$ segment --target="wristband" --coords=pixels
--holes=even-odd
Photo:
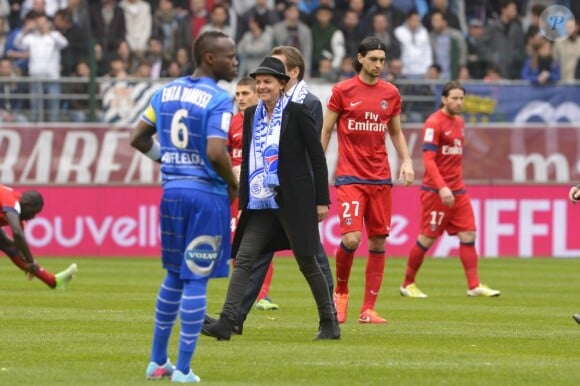
[[[153,139],[153,144],[151,148],[145,153],[144,154],[149,158],[156,162],[160,160],[161,156],[161,150],[160,143],[155,139]]]

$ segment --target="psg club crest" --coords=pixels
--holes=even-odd
[[[353,221],[351,217],[349,217],[345,219],[345,223],[347,226],[351,226]]]
[[[277,170],[279,154],[278,151],[278,146],[276,146],[273,145],[268,147],[264,150],[263,156],[266,170],[268,173],[273,172]]]
[[[194,273],[201,276],[210,276],[218,256],[218,253],[222,238],[221,236],[215,236],[203,235],[197,237],[190,242],[185,251],[184,254],[186,264],[189,270]]]
[[[388,105],[388,102],[386,100],[382,100],[380,103],[381,108],[383,109],[387,109]]]

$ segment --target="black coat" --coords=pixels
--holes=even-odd
[[[283,115],[279,146],[278,173],[280,184],[276,198],[281,214],[285,218],[288,225],[288,236],[279,223],[279,230],[263,252],[272,252],[291,248],[297,256],[314,255],[320,246],[316,205],[330,205],[328,185],[328,173],[325,155],[321,145],[318,131],[313,118],[304,105],[289,101],[284,111]],[[235,235],[232,250],[232,257],[236,256],[239,245],[247,223],[247,209],[249,198],[248,173],[248,155],[251,141],[254,116],[256,105],[247,109],[244,114],[242,155],[239,196],[239,208],[242,212]]]

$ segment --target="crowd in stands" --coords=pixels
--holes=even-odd
[[[291,45],[300,49],[306,61],[306,78],[317,78],[334,82],[353,76],[352,59],[362,38],[371,34],[382,40],[388,48],[388,63],[384,78],[394,82],[401,79],[424,79],[445,81],[450,79],[491,81],[521,79],[541,84],[562,80],[569,81],[580,78],[579,1],[559,0],[231,0],[0,0],[0,52],[4,69],[0,77],[9,74],[43,79],[42,87],[33,91],[57,96],[62,91],[60,82],[45,82],[63,77],[88,77],[93,70],[98,77],[155,79],[187,75],[192,73],[191,46],[197,35],[208,30],[221,30],[238,42],[239,76],[246,76],[277,45]],[[546,7],[553,4],[567,5],[577,17],[568,21],[569,38],[558,41],[546,40],[540,30],[540,16]],[[5,110],[6,101],[0,101],[0,110]],[[55,98],[48,101],[58,105],[59,100]],[[13,86],[3,82],[4,88]]]

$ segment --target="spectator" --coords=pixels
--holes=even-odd
[[[483,59],[483,56],[480,52],[481,49],[480,44],[480,39],[484,30],[482,21],[478,19],[471,19],[468,24],[468,34],[466,39],[467,49],[467,66],[471,75],[475,79],[482,79],[485,74],[486,68],[486,63]]]
[[[14,94],[28,94],[24,84],[16,81],[14,78],[18,76],[10,59],[6,57],[0,57],[0,123],[8,123],[12,122],[21,123],[27,122],[28,120],[25,114],[26,100],[24,97],[18,97]]]
[[[463,82],[468,81],[472,79],[468,68],[467,66],[460,66],[457,78],[456,80]]]
[[[387,20],[387,24],[390,32],[405,22],[405,14],[398,9],[392,5],[392,0],[376,0],[376,4],[370,7],[365,13],[364,18],[363,16],[364,23],[370,31],[373,24],[373,20],[376,14],[380,14],[384,15]]]
[[[534,84],[544,85],[550,82],[554,82],[560,80],[560,71],[558,63],[553,59],[552,52],[552,45],[549,40],[542,38],[538,38],[532,45],[532,56],[526,60],[522,69],[521,79],[530,81]]]
[[[232,2],[233,8],[237,14],[242,16],[245,15],[250,15],[254,13],[250,12],[252,8],[258,6],[258,4],[264,3],[266,8],[270,10],[275,10],[275,0],[264,0],[266,1],[258,0],[237,0]]]
[[[456,14],[450,11],[448,7],[448,0],[431,0],[431,8],[429,12],[423,17],[422,22],[423,26],[431,33],[433,27],[432,22],[432,15],[437,12],[442,14],[446,20],[449,27],[459,31],[461,31],[461,26],[460,21]]]
[[[188,53],[191,47],[191,42],[196,40],[199,35],[202,28],[208,23],[209,13],[206,7],[206,0],[191,0],[190,6],[191,16],[183,19],[180,25],[177,36],[178,36],[176,43],[178,47],[188,46]]]
[[[180,47],[177,51],[176,56],[176,60],[179,64],[181,71],[182,77],[193,73],[194,68],[194,64],[191,62],[190,57],[189,50],[184,47]]]
[[[556,41],[554,45],[553,54],[554,60],[560,64],[560,79],[564,81],[570,81],[575,79],[575,70],[580,63],[580,39],[578,35],[579,23],[573,19],[568,20],[566,25],[567,31],[570,35],[567,39]]]
[[[323,60],[330,60],[330,72],[336,74],[340,67],[342,60],[345,55],[345,44],[343,32],[332,24],[333,16],[333,8],[326,6],[320,6],[314,12],[313,24],[311,28],[313,45],[312,54],[312,67],[314,70],[312,76],[316,77],[321,75],[319,71],[320,62]]]
[[[425,16],[429,10],[429,0],[393,0],[393,7],[398,9],[405,14],[414,9],[418,12],[420,18]]]
[[[265,0],[256,0],[255,4],[242,13],[238,25],[238,31],[237,36],[242,37],[248,31],[249,21],[251,17],[255,17],[257,14],[261,20],[262,19],[267,26],[272,27],[279,21],[278,15],[275,11],[273,7],[273,1]],[[233,2],[235,3],[239,1]]]
[[[163,56],[163,47],[160,38],[152,36],[148,40],[148,47],[142,61],[147,63],[150,67],[149,71],[149,75],[150,79],[156,80],[162,77],[166,76],[165,69],[166,71],[166,61]]]
[[[61,75],[67,77],[73,75],[77,63],[82,60],[87,60],[89,56],[89,36],[85,34],[85,30],[73,23],[73,16],[71,11],[67,9],[61,9],[56,12],[54,19],[54,25],[57,30],[62,33],[68,42],[67,46],[61,50]]]
[[[340,27],[343,33],[345,41],[345,55],[351,59],[355,57],[358,49],[358,42],[360,42],[364,36],[364,35],[361,31],[359,24],[359,18],[358,13],[352,10],[348,10],[344,13]]]
[[[82,29],[84,36],[91,37],[91,32],[90,19],[88,11],[87,2],[84,0],[68,0],[68,5],[66,9],[70,11],[72,15],[73,24]]]
[[[235,31],[227,24],[228,14],[228,9],[224,5],[218,4],[213,8],[209,17],[209,22],[202,27],[200,31],[200,34],[207,31],[218,31],[223,32],[234,39],[235,39]]]
[[[109,71],[106,77],[117,79],[126,79],[128,76],[127,68],[127,64],[121,57],[117,56],[113,56],[109,62]]]
[[[139,62],[139,58],[136,53],[131,50],[127,41],[123,39],[119,43],[117,48],[115,52],[117,56],[121,58],[125,62],[127,73],[134,73],[138,66]]]
[[[337,71],[334,70],[332,66],[332,58],[323,56],[318,64],[317,71],[318,77],[329,83],[335,83],[337,80]]]
[[[356,75],[356,73],[353,64],[353,57],[344,57],[341,66],[340,70],[337,76],[337,80],[335,81],[340,81],[344,80],[349,79]]]
[[[47,118],[51,123],[59,120],[60,102],[61,84],[57,81],[61,76],[60,71],[61,59],[60,50],[68,45],[67,39],[58,31],[52,30],[52,25],[45,14],[39,14],[36,19],[36,25],[29,24],[16,38],[16,46],[28,51],[29,57],[29,76],[38,80],[30,84],[30,104],[32,111],[32,120],[36,122],[43,121]],[[44,118],[42,104],[47,99],[48,116]]]
[[[232,32],[232,37],[236,42],[242,37],[237,35],[238,29],[239,29],[238,25],[239,17],[235,10],[232,6],[230,0],[215,0],[215,5],[220,5],[224,7],[226,11],[226,24]],[[214,8],[209,8],[212,9]]]
[[[484,82],[489,83],[493,83],[500,82],[504,80],[501,75],[497,66],[492,64],[487,67],[486,73],[483,79]]]
[[[7,19],[10,31],[11,31],[22,26],[22,22],[25,16],[26,15],[21,13],[21,4],[22,0],[17,0],[15,1],[10,1],[9,3],[10,7],[9,12]]]
[[[85,60],[81,60],[76,63],[74,75],[78,79],[75,83],[71,83],[69,87],[70,94],[74,95],[75,98],[68,100],[68,107],[70,119],[74,122],[79,123],[88,122],[89,104],[89,99],[90,92],[89,88],[90,68],[89,63]]]
[[[482,58],[488,63],[495,64],[503,78],[512,79],[520,79],[522,66],[525,58],[524,33],[520,22],[517,18],[517,9],[515,0],[501,0],[500,13],[497,19],[490,21],[481,38],[481,50]]]
[[[106,69],[109,58],[116,50],[121,40],[125,40],[126,32],[126,25],[123,10],[120,8],[115,0],[102,0],[89,3],[89,12],[91,29],[93,37],[100,46],[102,50],[102,59]]]
[[[365,18],[365,0],[348,0],[348,6],[347,10],[351,10],[355,12],[361,22],[360,28],[362,34],[366,33],[367,28],[364,24]]]
[[[4,18],[0,17],[0,56],[4,54],[5,50],[8,40],[8,31],[6,27],[6,23]]]
[[[7,39],[4,53],[6,57],[12,60],[16,71],[17,69],[20,76],[24,76],[28,74],[28,64],[29,66],[28,51],[19,48],[15,45],[16,37],[20,35],[23,29],[31,30],[35,28],[37,13],[33,11],[27,13],[21,26],[17,27],[11,31]]]
[[[183,76],[180,65],[179,64],[176,60],[172,60],[167,64],[166,75],[169,78],[174,79]]]
[[[284,12],[284,19],[276,24],[273,29],[274,39],[274,45],[289,45],[295,47],[301,51],[303,55],[306,68],[305,73],[307,78],[311,75],[312,53],[313,45],[311,31],[310,27],[299,20],[299,13],[298,8],[295,4],[289,3]]]
[[[445,15],[439,11],[435,11],[431,13],[431,21],[432,29],[430,34],[430,38],[434,61],[441,67],[441,78],[444,80],[455,79],[457,78],[460,66],[465,66],[467,62],[467,49],[465,39],[459,30],[449,27]]]
[[[153,25],[152,36],[158,37],[161,41],[163,54],[165,60],[169,60],[174,57],[176,50],[176,32],[179,26],[180,20],[180,15],[176,9],[174,8],[172,0],[160,0],[159,7],[155,12],[153,20]]]
[[[402,72],[403,65],[400,59],[392,59],[388,64],[387,75],[386,73],[385,80],[387,81],[396,84],[397,80],[402,79],[406,78],[405,77]],[[403,94],[403,92],[401,89],[401,93]]]
[[[284,14],[286,9],[291,5],[296,6],[298,13],[298,20],[299,20],[306,25],[311,26],[311,18],[310,13],[305,12],[305,7],[301,4],[304,0],[276,0],[276,10],[278,14],[278,19],[279,21],[284,19]]]
[[[382,13],[377,13],[373,15],[372,22],[371,34],[370,35],[375,37],[381,41],[387,48],[387,60],[391,60],[393,59],[400,58],[401,50],[399,42],[393,33],[389,26],[387,17]]]
[[[237,50],[240,61],[239,68],[239,75],[243,77],[248,75],[251,70],[255,69],[265,56],[268,56],[273,46],[272,28],[266,25],[266,21],[263,16],[256,14],[249,18],[249,29],[243,36],[238,46]]]
[[[132,51],[134,51],[139,55],[143,54],[147,48],[147,44],[152,32],[152,19],[151,8],[149,4],[143,0],[121,0],[119,5],[123,12],[125,18],[126,28],[126,32],[125,37]]]
[[[401,58],[403,66],[403,73],[406,77],[411,78],[418,79],[422,78],[433,61],[433,57],[428,31],[420,24],[419,13],[415,10],[411,10],[407,15],[406,23],[395,29],[395,35],[401,45]]]
[[[131,74],[132,76],[146,80],[150,80],[153,78],[152,69],[152,64],[146,59],[142,59],[139,63],[135,72]]]
[[[56,11],[66,6],[66,2],[62,2],[59,0],[24,0],[21,4],[21,16],[26,14],[30,11],[33,10],[38,13],[42,13],[46,15],[50,20],[55,16]]]
[[[544,4],[537,3],[532,5],[530,12],[530,23],[525,34],[525,38],[526,44],[540,33],[540,17],[546,7]]]

